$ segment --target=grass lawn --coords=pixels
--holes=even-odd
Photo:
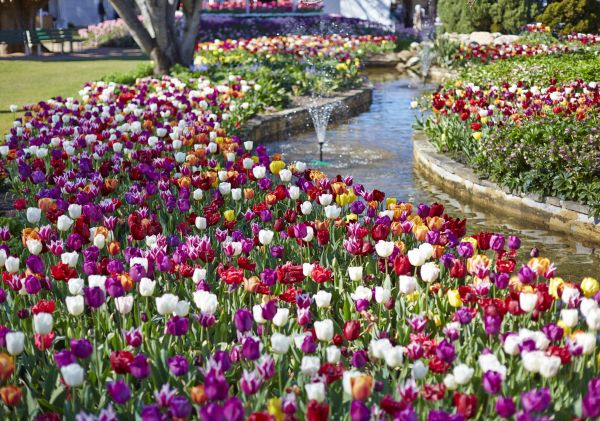
[[[106,75],[134,70],[139,65],[148,61],[137,57],[122,57],[124,58],[96,59],[32,60],[27,59],[19,60],[0,60],[0,132],[3,136],[12,126],[12,121],[23,113],[11,113],[8,108],[13,103],[20,107],[25,104],[30,104],[56,96],[69,97],[69,96],[78,97],[78,92],[86,81],[97,80]]]

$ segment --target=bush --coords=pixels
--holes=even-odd
[[[508,33],[518,33],[527,22],[530,16],[537,14],[539,9],[539,2],[535,0],[479,0],[470,5],[468,0],[440,0],[438,8],[439,14],[443,24],[443,29],[449,32],[469,33],[475,31],[486,31]]]
[[[594,33],[600,31],[600,3],[596,0],[563,0],[550,3],[538,18],[538,20],[551,27],[556,28],[559,33],[566,35],[573,33]]]
[[[108,82],[114,82],[118,84],[132,85],[135,84],[136,80],[137,79],[153,75],[153,66],[151,62],[147,63],[138,65],[136,69],[132,71],[128,72],[120,73],[115,73],[102,77],[101,80]]]

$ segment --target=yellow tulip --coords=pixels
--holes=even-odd
[[[600,288],[600,283],[595,278],[587,277],[582,280],[581,285],[581,289],[586,297],[590,298],[594,296],[598,291]]]
[[[224,213],[224,218],[228,221],[230,222],[234,220],[235,218],[235,214],[234,210],[226,210]]]
[[[271,398],[270,400],[269,398],[267,405],[267,409],[270,415],[272,415],[277,421],[281,421],[284,420],[285,416],[283,412],[282,413],[281,403],[281,399],[279,398]]]
[[[479,132],[474,132],[472,135],[475,140],[478,141],[482,138],[482,133],[478,131]]]
[[[559,299],[560,297],[558,293],[559,288],[564,285],[565,281],[561,278],[559,277],[555,277],[550,280],[549,287],[549,292],[555,299]]]
[[[462,300],[461,300],[459,291],[456,289],[451,289],[453,290],[448,290],[447,295],[449,303],[451,306],[457,308],[462,306]]]
[[[282,161],[272,161],[269,166],[270,171],[274,174],[279,174],[280,171],[284,168],[285,168],[285,163]]]

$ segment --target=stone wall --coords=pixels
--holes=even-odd
[[[302,132],[313,130],[313,124],[308,110],[311,104],[307,98],[297,98],[293,107],[273,113],[256,115],[245,124],[245,131],[244,138],[259,143],[281,140]],[[360,89],[352,90],[341,93],[334,97],[321,99],[315,104],[319,106],[332,103],[336,104],[331,116],[329,122],[343,121],[369,110],[372,100],[372,86],[366,86]]]
[[[414,169],[421,175],[441,188],[447,193],[460,200],[472,203],[482,208],[496,213],[517,217],[538,226],[551,230],[567,233],[585,244],[600,244],[600,220],[589,216],[589,208],[581,204],[552,197],[543,197],[536,195],[518,195],[487,180],[482,180],[468,166],[458,163],[449,157],[438,152],[434,145],[429,142],[423,133],[415,132],[413,139]]]

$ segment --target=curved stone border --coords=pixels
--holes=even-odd
[[[263,143],[285,139],[293,135],[313,129],[313,125],[308,105],[302,105],[269,114],[260,114],[252,118],[245,123],[243,136],[245,140],[250,140],[259,143]],[[320,106],[330,104],[336,105],[332,112],[329,122],[337,122],[346,120],[363,112],[368,111],[372,102],[373,90],[372,85],[362,88],[339,93],[335,97],[325,98],[316,103]]]
[[[569,234],[578,240],[589,243],[600,244],[600,220],[589,216],[589,206],[570,201],[566,201],[553,197],[543,197],[531,194],[525,195],[514,194],[492,182],[478,178],[471,168],[455,161],[449,157],[438,152],[436,147],[430,143],[422,132],[415,132],[412,139],[413,145],[414,167],[418,173],[444,190],[448,194],[479,206],[484,209],[492,210],[496,213],[512,216],[548,229]]]

